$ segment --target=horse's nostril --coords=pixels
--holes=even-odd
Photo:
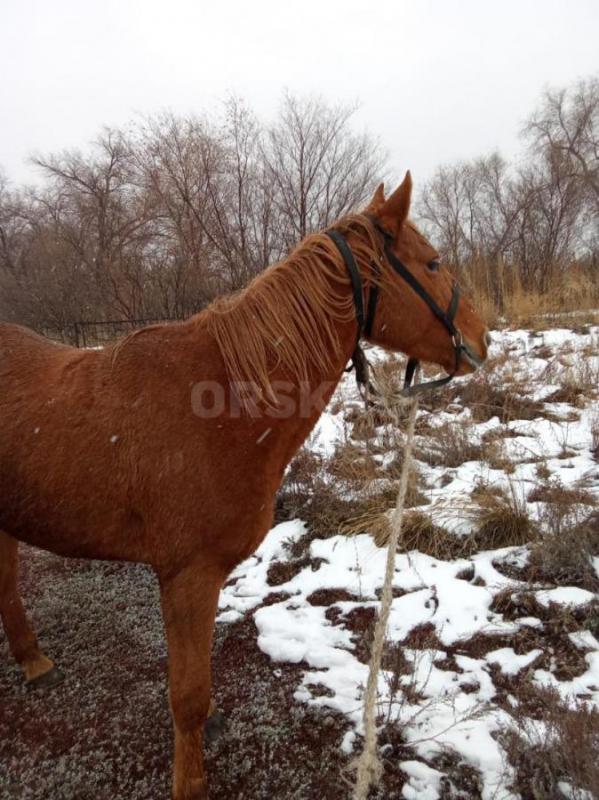
[[[492,342],[492,338],[490,332],[487,332],[485,335],[485,342],[488,348],[490,346]]]

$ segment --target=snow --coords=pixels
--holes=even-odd
[[[219,609],[227,609],[217,617],[219,622],[232,622],[239,618],[246,612],[256,607],[272,591],[267,582],[267,571],[274,560],[285,560],[287,555],[285,544],[298,540],[305,532],[305,524],[297,519],[293,521],[281,523],[273,528],[252,556],[240,565],[231,575],[228,583],[233,585],[233,591],[227,585],[221,593],[219,600]]]
[[[540,685],[556,689],[565,701],[572,703],[579,697],[583,697],[599,707],[599,651],[594,651],[585,655],[585,660],[589,668],[581,675],[577,676],[570,681],[557,679],[552,672],[545,670],[536,670],[534,674],[535,681]]]
[[[592,592],[576,587],[564,587],[566,586],[548,590],[544,590],[536,592],[536,597],[539,603],[546,607],[552,603],[567,606],[574,607],[587,604],[593,601],[596,597]]]
[[[438,771],[419,761],[402,761],[399,765],[402,770],[408,776],[408,780],[402,790],[402,796],[408,800],[438,800],[440,793],[441,781],[443,774]]]
[[[387,633],[388,642],[399,644],[412,672],[402,674],[398,686],[392,687],[391,673],[382,669],[378,683],[379,712],[392,724],[401,725],[404,741],[411,744],[415,758],[397,764],[406,775],[402,797],[434,800],[440,796],[443,773],[425,763],[449,748],[480,772],[483,799],[518,797],[510,791],[511,772],[495,733],[511,724],[509,715],[493,703],[498,693],[493,681],[496,671],[518,680],[529,670],[537,686],[553,686],[568,704],[580,698],[599,707],[599,642],[588,630],[570,633],[571,647],[580,649],[587,669],[569,680],[558,680],[552,669],[534,669],[538,660],[546,666],[540,646],[518,653],[504,641],[523,631],[544,632],[544,621],[532,615],[509,619],[491,609],[499,592],[530,592],[541,608],[581,609],[597,599],[591,591],[574,586],[529,586],[504,573],[503,567],[525,568],[528,560],[528,547],[503,547],[447,562],[417,551],[395,555],[394,592]],[[313,562],[276,588],[267,584],[270,565],[290,559],[286,544],[302,537],[306,527],[298,520],[276,525],[253,556],[237,568],[221,594],[218,620],[222,625],[251,613],[257,627],[259,647],[276,665],[301,664],[304,670],[294,696],[297,702],[342,713],[352,725],[339,746],[349,756],[359,744],[362,731],[362,697],[369,669],[357,656],[358,639],[347,622],[354,615],[377,610],[387,554],[365,533],[351,537],[335,535],[311,541],[309,554]],[[466,536],[476,530],[479,511],[471,492],[478,484],[506,489],[543,529],[548,503],[528,500],[528,495],[539,483],[540,464],[565,488],[583,489],[594,503],[599,496],[599,467],[592,454],[592,430],[597,418],[597,403],[577,404],[546,402],[562,384],[565,375],[584,367],[599,373],[599,359],[588,355],[599,348],[599,326],[579,334],[565,328],[533,334],[523,329],[494,333],[492,354],[509,353],[509,359],[497,365],[494,381],[520,381],[529,398],[545,404],[546,416],[502,422],[497,416],[476,424],[469,410],[459,406],[440,413],[418,412],[430,427],[467,423],[470,442],[481,445],[492,434],[514,469],[510,474],[483,461],[468,461],[453,468],[416,463],[424,480],[429,504],[418,509],[455,536]],[[324,412],[309,445],[327,456],[345,438],[343,413]],[[318,590],[343,591],[351,596],[327,606],[311,604],[311,595]],[[475,658],[459,650],[474,637],[487,637],[487,650]],[[409,637],[425,625],[431,633],[430,647],[410,648]],[[330,408],[335,409],[352,395],[349,380],[343,381]],[[282,593],[281,601],[264,606],[261,601],[272,592]],[[327,687],[324,695],[310,691],[316,685]],[[453,663],[447,661],[449,648],[453,648]],[[375,361],[383,357],[376,350],[371,355]],[[576,503],[568,513],[580,513]],[[599,576],[599,556],[593,563]],[[502,637],[494,647],[493,637]]]
[[[543,654],[543,650],[535,649],[525,654],[517,655],[513,648],[507,647],[495,650],[487,653],[486,659],[489,663],[498,665],[503,673],[507,675],[515,675],[525,668],[531,665],[537,658]]]
[[[346,714],[360,734],[362,730],[361,700],[369,669],[357,659],[352,634],[343,627],[343,621],[352,610],[375,607],[376,592],[382,588],[385,551],[376,547],[368,534],[351,537],[337,536],[312,542],[311,554],[324,562],[315,570],[308,568],[276,589],[291,594],[289,598],[254,611],[260,649],[275,662],[303,663],[307,666],[295,695],[296,700],[321,708],[325,707]],[[502,650],[492,651],[488,660],[456,656],[459,672],[438,668],[435,662],[444,659],[443,651],[406,651],[414,666],[413,687],[424,696],[420,704],[413,705],[389,696],[389,673],[381,672],[378,688],[380,702],[388,707],[389,718],[405,726],[405,734],[419,753],[430,757],[440,746],[451,746],[483,773],[484,797],[492,797],[504,771],[502,752],[491,734],[502,722],[496,711],[484,710],[495,694],[487,663],[501,663],[502,668],[513,673],[525,666],[522,655],[511,658]],[[510,634],[519,626],[488,610],[495,592],[503,586],[499,581],[495,588],[476,586],[457,576],[473,561],[466,559],[444,562],[418,552],[397,555],[393,585],[407,593],[393,599],[387,635],[390,641],[402,642],[416,626],[432,623],[440,643],[446,647],[480,634]],[[221,609],[253,608],[273,589],[264,584],[270,559],[285,555],[282,542],[301,531],[290,522],[276,527],[257,553],[238,573],[236,582],[222,592]],[[333,605],[340,613],[336,624],[327,619],[325,607],[311,605],[308,599],[313,590],[330,588],[344,589],[356,595],[356,601],[341,601]],[[476,564],[490,575],[493,559],[500,559],[516,547],[476,554]],[[324,685],[332,695],[313,697],[310,685]],[[534,661],[534,652],[526,663]]]

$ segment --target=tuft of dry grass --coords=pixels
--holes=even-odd
[[[575,354],[573,363],[562,363],[561,359],[556,359],[552,365],[559,379],[560,386],[547,400],[551,402],[561,402],[582,407],[588,403],[589,399],[596,396],[599,383],[599,368],[593,359],[589,357],[594,354],[590,352],[579,352]]]
[[[474,496],[478,506],[476,519],[477,523],[477,528],[473,537],[473,544],[476,550],[496,549],[511,546],[521,546],[529,543],[537,538],[538,532],[536,527],[529,515],[524,498],[520,497],[516,488],[511,483],[508,491],[503,491],[491,486],[479,485]]]
[[[538,539],[531,548],[529,563],[533,579],[560,585],[573,585],[593,591],[599,591],[599,580],[594,568],[592,558],[599,556],[599,513],[594,512],[583,521],[568,528],[562,526]]]
[[[516,507],[500,497],[494,504],[490,504],[482,510],[479,526],[475,536],[476,542],[479,550],[494,549],[511,546],[519,546],[527,544],[536,538],[537,531],[525,509]]]
[[[347,440],[339,445],[331,457],[323,466],[328,473],[343,484],[361,488],[366,487],[374,481],[383,477],[380,469],[371,453],[351,440]]]
[[[520,546],[535,541],[538,535],[537,529],[527,513],[526,504],[514,491],[506,493],[495,487],[477,485],[472,496],[476,503],[472,508],[462,509],[462,513],[477,523],[475,531],[471,535],[461,536],[450,532],[436,522],[429,512],[409,507],[404,513],[398,549],[405,552],[416,550],[440,559],[446,560],[469,556],[476,552],[510,546]],[[350,535],[366,532],[371,533],[378,547],[385,547],[390,537],[392,505],[387,505],[380,501],[347,520],[341,527],[341,532]]]
[[[425,553],[439,559],[458,558],[462,551],[462,544],[460,538],[451,534],[441,526],[435,524],[428,514],[417,511],[410,511],[404,515],[401,534],[398,547],[400,551],[407,552],[415,550]],[[370,529],[378,547],[386,547],[390,533],[389,520],[386,516],[387,525],[382,524],[377,528]]]
[[[558,478],[552,477],[551,479],[537,486],[529,494],[527,499],[531,502],[539,502],[543,504],[540,511],[540,520],[543,528],[553,537],[571,536],[573,530],[584,529],[586,521],[596,506],[596,499],[591,493],[580,487],[564,487]]]
[[[516,420],[532,420],[542,415],[548,416],[542,402],[531,399],[525,386],[521,385],[519,381],[509,380],[498,381],[493,372],[498,363],[498,359],[489,362],[466,382],[458,385],[460,401],[470,409],[475,422],[483,422],[497,416],[503,424]]]
[[[379,518],[384,525],[384,512],[393,507],[396,500],[401,459],[400,448],[396,445],[398,456],[383,469],[376,459],[377,453],[369,451],[368,444],[362,446],[347,436],[328,459],[304,447],[299,452],[290,466],[277,496],[276,517],[278,521],[300,517],[307,525],[308,532],[290,548],[294,558],[301,558],[306,552],[311,541],[316,538],[326,538],[341,533],[353,533],[371,530]],[[420,476],[415,468],[410,474],[407,499],[408,506],[428,502],[419,489]]]
[[[448,532],[441,526],[434,524],[429,514],[413,509],[408,509],[404,513],[397,551],[406,552],[417,550],[440,559],[448,559],[460,557],[464,551],[464,540]],[[341,532],[347,535],[353,535],[366,532],[370,534],[378,547],[386,547],[391,533],[391,515],[393,508],[388,505],[378,507],[374,506],[369,510],[348,519],[341,528]]]
[[[275,509],[275,519],[279,521],[300,518],[307,524],[308,533],[291,547],[292,555],[296,558],[303,556],[313,538],[324,538],[337,534],[342,521],[356,512],[358,505],[355,500],[344,496],[338,482],[327,480],[326,459],[306,448],[302,448],[293,460],[277,495]]]

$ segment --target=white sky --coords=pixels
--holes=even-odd
[[[381,138],[396,173],[411,167],[416,180],[427,177],[438,163],[485,153],[498,146],[508,157],[518,151],[518,130],[546,85],[562,85],[599,70],[599,1],[595,0],[386,0],[376,3],[330,0],[245,0],[0,0],[0,166],[12,181],[34,181],[36,173],[26,162],[28,154],[86,146],[103,125],[122,125],[136,116],[168,109],[183,113],[215,109],[229,90],[241,95],[264,117],[275,112],[283,87],[299,93],[317,93],[331,101],[361,102],[356,124]]]

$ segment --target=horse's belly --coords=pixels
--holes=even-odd
[[[50,510],[32,499],[24,509],[21,503],[0,502],[0,529],[22,542],[66,557],[118,560],[145,561],[143,526],[140,517],[126,510],[94,509],[93,514],[75,513],[67,508]]]

